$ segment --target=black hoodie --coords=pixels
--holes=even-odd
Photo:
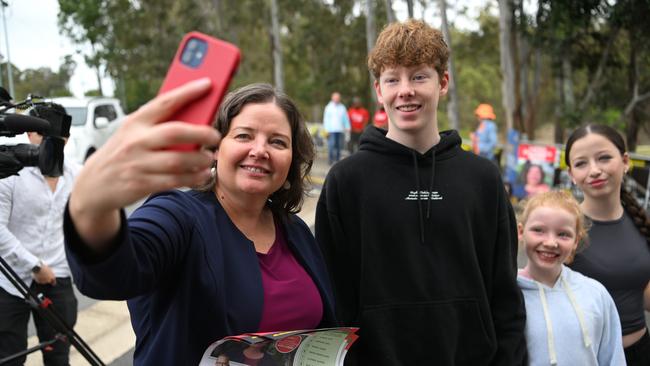
[[[317,207],[316,220],[316,238],[323,252],[333,280],[338,316],[344,326],[360,326],[360,337],[346,360],[346,365],[519,365],[524,363],[526,348],[524,336],[525,314],[523,299],[516,283],[516,258],[517,242],[515,217],[506,195],[497,167],[487,160],[461,149],[461,137],[454,131],[443,132],[439,143],[423,154],[385,137],[385,131],[369,126],[361,137],[359,152],[334,165],[327,176]]]

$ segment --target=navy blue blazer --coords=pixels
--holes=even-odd
[[[234,225],[212,192],[186,191],[169,191],[151,197],[127,219],[122,211],[122,227],[110,251],[100,256],[89,251],[79,237],[66,209],[64,224],[67,256],[75,283],[83,294],[97,299],[112,300],[127,300],[136,337],[134,365],[197,365],[204,351],[211,343],[229,335],[258,331],[263,307],[263,292],[262,277],[254,246]],[[289,247],[311,277],[319,290],[323,304],[323,318],[319,327],[334,326],[333,295],[325,265],[314,238],[306,224],[298,216],[292,215],[283,222]]]

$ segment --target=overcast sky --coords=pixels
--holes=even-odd
[[[76,53],[76,46],[72,45],[68,38],[60,34],[57,24],[58,0],[5,0],[9,5],[5,9],[6,28],[9,40],[9,55],[12,63],[22,70],[29,68],[49,67],[56,72],[67,54],[72,54],[77,63],[77,67],[70,83],[71,91],[77,96],[82,96],[85,91],[98,88],[95,74],[86,66],[82,56]],[[0,52],[6,60],[7,54],[7,48],[4,28],[0,26]],[[103,83],[105,93],[112,96],[113,85],[107,78]],[[3,69],[3,81],[6,86],[6,70]],[[19,99],[26,96],[14,96]]]
[[[5,15],[11,62],[22,70],[28,68],[48,67],[57,71],[65,55],[73,53],[77,67],[70,84],[73,95],[82,96],[85,91],[98,88],[95,74],[85,64],[82,56],[76,53],[77,46],[71,44],[67,37],[60,34],[57,24],[58,0],[4,0],[9,4],[5,9]],[[476,27],[470,20],[454,16],[454,9],[450,8],[448,18],[457,26],[467,29]],[[472,4],[468,15],[470,19],[476,16],[478,12],[477,8],[484,6],[490,0],[468,0],[462,3]],[[436,6],[430,6],[424,18],[434,26],[439,27],[440,23]],[[406,1],[394,0],[394,6],[399,20],[406,18]],[[0,27],[0,53],[3,57],[7,58],[7,51],[4,28]],[[105,94],[113,95],[113,84],[108,78],[102,82]],[[416,19],[423,17],[421,9],[416,9],[415,14]],[[3,80],[6,85],[6,70],[3,70]],[[25,96],[14,96],[19,99]]]

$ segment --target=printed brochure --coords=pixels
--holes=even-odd
[[[199,366],[342,366],[347,351],[358,338],[356,334],[358,328],[344,328],[332,328],[290,331],[273,333],[249,333],[236,336],[229,336],[214,343],[208,347],[203,356]]]

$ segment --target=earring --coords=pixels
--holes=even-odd
[[[291,184],[288,180],[286,181],[285,181],[282,187],[286,190],[289,190],[291,188]]]
[[[212,167],[210,170],[210,174],[211,178],[215,178],[216,176],[216,167]]]

